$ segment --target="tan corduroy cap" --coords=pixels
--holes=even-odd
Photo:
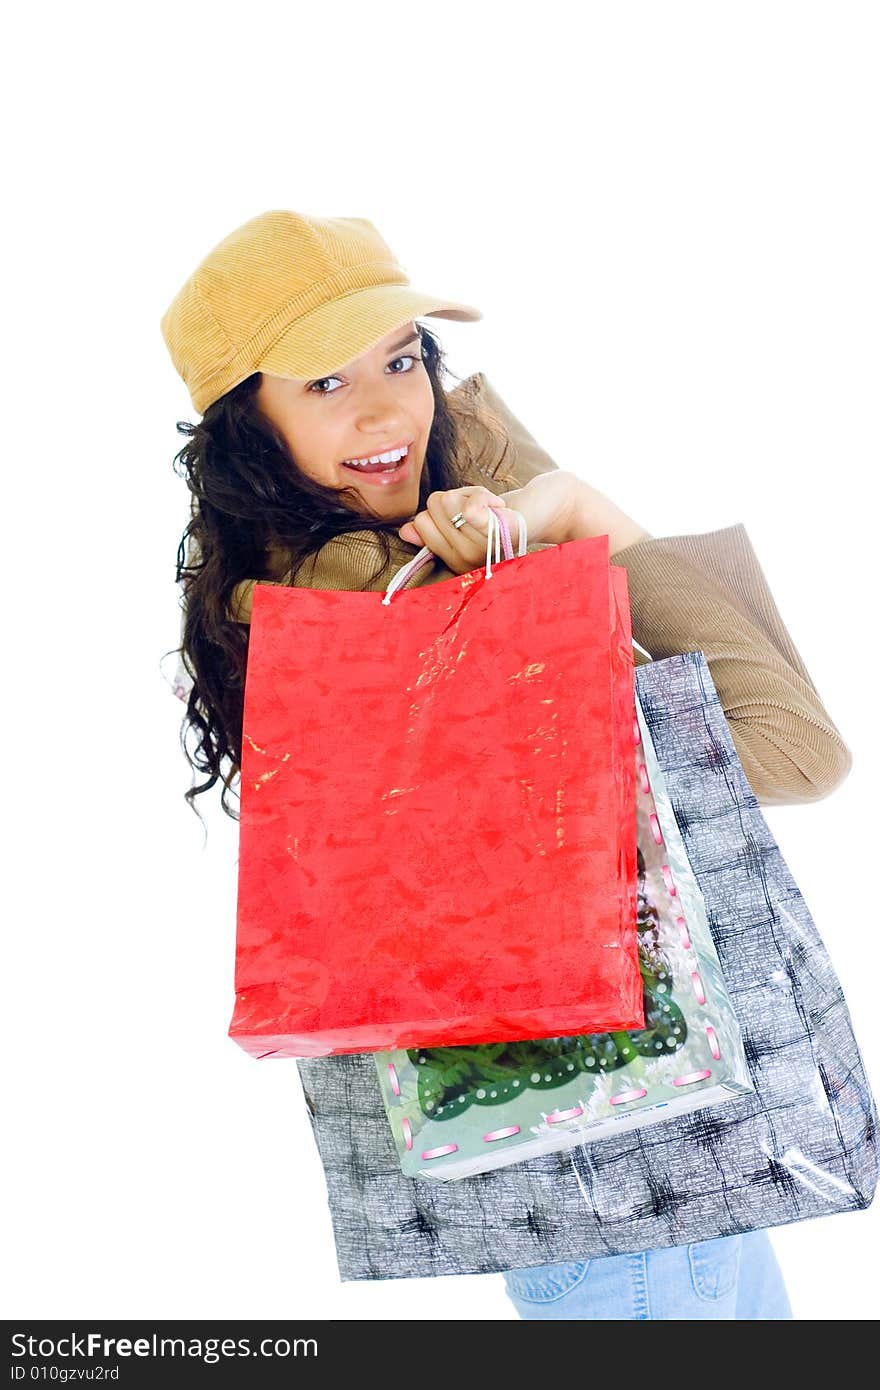
[[[209,252],[181,288],[161,319],[161,331],[174,364],[189,390],[195,411],[200,412],[257,370],[273,375],[316,379],[332,372],[367,350],[396,327],[419,315],[473,322],[483,317],[479,309],[413,290],[402,267],[369,220],[357,218],[319,218],[281,209],[261,214],[230,233]]]

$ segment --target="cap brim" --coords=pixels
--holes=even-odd
[[[321,306],[291,324],[264,355],[254,369],[273,375],[303,378],[317,378],[339,369],[368,350],[399,325],[418,317],[435,317],[466,322],[480,320],[484,315],[474,307],[440,299],[415,291],[407,285],[375,285],[355,291]]]

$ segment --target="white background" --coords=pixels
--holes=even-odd
[[[225,233],[270,207],[369,218],[395,250],[415,286],[482,307],[480,324],[440,326],[452,368],[461,376],[480,369],[561,466],[576,470],[658,537],[745,523],[793,640],[856,761],[849,779],[826,800],[765,813],[842,979],[869,1074],[880,1089],[876,927],[877,764],[875,738],[878,409],[878,12],[871,3],[395,4],[182,3],[169,11],[50,3],[8,27],[2,94],[7,168],[3,266],[8,849],[5,1085],[6,1317],[513,1319],[499,1275],[340,1284],[324,1187],[293,1061],[255,1062],[226,1037],[232,1002],[237,829],[205,795],[208,841],[183,799],[190,775],[177,741],[183,708],[160,675],[159,658],[177,642],[176,547],[188,514],[185,484],[172,471],[177,419],[198,419],[165,351],[158,319],[195,264]],[[793,1225],[773,1234],[798,1319],[874,1319],[880,1203],[867,1211]]]

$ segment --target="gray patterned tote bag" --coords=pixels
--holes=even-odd
[[[372,1054],[351,1054],[297,1061],[316,1144],[324,1167],[340,1275],[343,1281],[490,1272],[682,1244],[869,1206],[877,1183],[876,1111],[842,992],[822,941],[743,772],[703,652],[692,652],[637,666],[635,680],[640,714],[663,780],[657,791],[657,817],[667,830],[674,824],[705,903],[708,926],[741,1032],[753,1090],[733,1100],[486,1172],[443,1183],[403,1174],[386,1114]],[[676,836],[666,836],[671,857]]]

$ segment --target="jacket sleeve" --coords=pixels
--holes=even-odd
[[[852,755],[826,710],[782,620],[744,525],[740,524],[704,534],[642,539],[612,556],[612,562],[627,568],[634,639],[655,659],[699,649],[705,654],[744,772],[758,800],[764,804],[790,804],[823,799],[843,781],[851,769]],[[478,409],[482,403],[507,434],[509,447],[490,454],[488,470],[499,491],[522,486],[532,478],[558,466],[509,408],[483,373],[477,373],[466,382]]]
[[[851,752],[827,713],[814,684],[783,623],[744,526],[740,523],[717,531],[697,535],[643,539],[612,555],[612,563],[627,568],[634,637],[656,659],[696,649],[704,653],[746,777],[761,804],[793,804],[823,799],[845,779],[853,765]]]

